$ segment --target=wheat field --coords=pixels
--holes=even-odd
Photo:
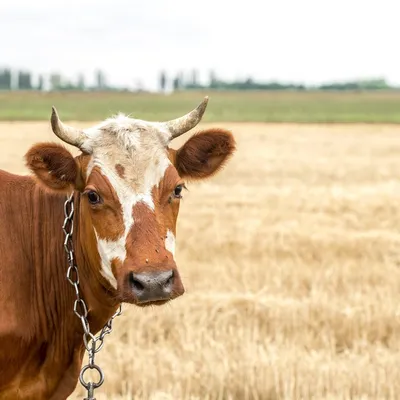
[[[186,288],[185,295],[162,308],[141,309],[126,305],[97,359],[105,373],[105,383],[96,393],[96,399],[129,400],[282,399],[400,399],[400,232],[400,127],[387,125],[310,125],[237,123],[223,125],[233,130],[238,142],[238,151],[225,170],[207,182],[189,185],[189,191],[185,194],[178,221],[177,260]],[[0,168],[25,173],[22,157],[32,142],[53,139],[48,123],[5,123],[0,123]],[[78,387],[71,399],[82,399],[85,393]],[[74,123],[82,127],[91,123]]]

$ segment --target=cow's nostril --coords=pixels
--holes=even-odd
[[[130,277],[130,281],[132,288],[136,291],[140,292],[144,290],[145,288],[143,284],[137,279],[135,278],[134,274],[131,274]]]
[[[171,275],[167,280],[164,285],[164,287],[168,289],[168,288],[172,287],[174,280],[174,273],[173,270]]]

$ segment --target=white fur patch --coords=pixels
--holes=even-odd
[[[144,203],[153,211],[155,210],[154,202],[152,197],[151,193],[143,193],[145,194],[140,194],[135,196],[135,200],[134,204],[141,202]]]
[[[104,131],[108,133],[108,139],[112,138],[113,143],[118,142],[126,149],[138,151],[141,146],[141,132],[145,132],[149,126],[157,127],[161,134],[159,137],[163,143],[164,146],[167,145],[169,138],[169,134],[161,125],[134,119],[121,113],[112,118],[109,118],[96,126],[84,130],[86,135],[86,139],[83,144],[83,149],[91,153],[97,148],[101,147],[107,140],[104,135]]]
[[[175,237],[173,233],[169,230],[168,229],[166,236],[165,243],[165,247],[167,251],[171,252],[174,257],[175,253]]]
[[[172,164],[166,155],[158,159],[158,165],[153,168],[149,168],[147,169],[143,178],[144,190],[145,193],[151,193],[151,191],[154,186],[158,186],[158,185],[163,177],[164,177],[166,169]]]
[[[116,289],[117,287],[117,282],[115,277],[112,271],[111,264],[111,260],[118,258],[122,261],[125,259],[126,255],[124,243],[121,244],[122,238],[114,242],[102,239],[99,238],[96,231],[97,243],[98,250],[101,260],[101,268],[100,272],[105,279]]]
[[[167,162],[160,161],[157,168],[152,171],[147,171],[145,180],[144,193],[136,194],[129,185],[112,171],[112,168],[108,168],[100,162],[95,162],[92,164],[98,166],[102,174],[107,177],[114,189],[122,206],[122,212],[124,224],[124,232],[122,236],[115,241],[111,241],[98,238],[98,250],[102,262],[101,271],[102,275],[106,278],[115,289],[117,288],[117,282],[111,267],[111,260],[116,257],[123,263],[126,258],[126,239],[134,223],[133,216],[133,207],[140,202],[146,204],[153,212],[155,208],[151,192],[152,188],[157,185],[163,177],[166,169],[170,163],[167,158]],[[172,234],[173,240],[169,239],[169,243],[175,247],[175,239]],[[90,165],[91,169],[94,167]]]

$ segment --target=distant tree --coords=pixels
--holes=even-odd
[[[37,90],[39,91],[43,91],[44,87],[44,80],[43,75],[39,75],[38,80]]]
[[[167,81],[167,76],[165,71],[161,71],[159,79],[159,86],[161,91],[164,92],[166,91]]]
[[[179,73],[173,80],[173,90],[175,91],[180,89],[181,87],[181,77]]]
[[[217,86],[217,78],[215,72],[216,71],[211,70],[209,74],[209,84],[210,88],[216,88]]]
[[[7,69],[4,71],[5,75],[5,82],[6,86],[8,89],[9,91],[12,87],[12,71],[9,69]]]
[[[30,72],[20,71],[19,70],[18,77],[18,88],[21,90],[30,90],[32,89],[31,74]]]
[[[191,81],[191,85],[194,87],[198,86],[198,73],[196,69],[193,69],[192,72]]]
[[[252,88],[254,86],[254,82],[252,77],[248,77],[245,82],[245,86],[248,88]]]
[[[179,84],[178,89],[180,89],[184,87],[185,85],[185,77],[183,72],[181,71],[180,71],[177,76],[178,78],[178,82]]]
[[[101,70],[97,70],[99,71],[96,71],[95,75],[97,87],[97,89],[101,90],[106,88],[106,80],[105,75]]]
[[[11,70],[9,69],[5,69],[1,71],[0,72],[0,90],[11,90],[11,86],[12,82],[11,83],[12,78],[11,75]]]

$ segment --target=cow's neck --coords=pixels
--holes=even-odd
[[[38,329],[48,338],[52,337],[56,331],[61,342],[70,341],[72,334],[80,344],[82,340],[82,326],[80,321],[73,311],[75,296],[75,292],[73,287],[66,278],[67,268],[67,260],[63,245],[64,237],[62,226],[64,219],[64,204],[66,200],[66,195],[50,193],[37,185],[33,193],[33,219],[32,232],[34,239],[33,261],[35,266],[35,287],[39,326]],[[112,293],[107,293],[100,271],[100,265],[94,233],[89,220],[84,216],[80,206],[80,195],[75,192],[74,201],[74,228],[73,239],[76,263],[79,271],[81,297],[83,298],[89,311],[89,321],[92,334],[100,330],[117,308],[118,304],[113,298]],[[75,331],[70,329],[75,326]]]

